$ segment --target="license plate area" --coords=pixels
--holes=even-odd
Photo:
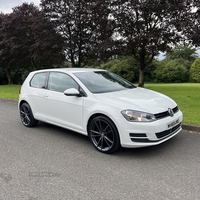
[[[175,120],[167,124],[167,128],[170,129],[177,125],[178,123],[179,125],[179,119],[178,119],[176,120]]]

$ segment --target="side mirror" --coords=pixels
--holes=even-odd
[[[64,91],[64,95],[69,96],[74,96],[81,97],[82,96],[78,90],[74,88],[69,88],[71,89],[68,89]]]

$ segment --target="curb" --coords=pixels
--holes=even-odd
[[[200,134],[200,126],[191,125],[187,124],[183,124],[181,125],[183,130],[191,131],[195,132],[199,132]]]

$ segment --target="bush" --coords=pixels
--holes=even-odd
[[[198,83],[200,83],[200,58],[197,58],[193,63],[190,69],[190,81]]]
[[[139,78],[139,67],[137,63],[132,56],[122,56],[120,57],[116,57],[113,59],[112,59],[105,63],[101,64],[100,63],[100,68],[107,70],[119,75],[124,78],[133,83],[134,83],[138,82]],[[159,62],[155,60],[153,60],[153,62],[145,69],[145,73],[144,77],[145,81],[149,82],[153,81],[153,72],[156,67],[156,62]],[[92,64],[85,67],[99,68],[99,66],[94,66],[93,62]]]
[[[101,65],[101,68],[108,70],[112,72],[121,76],[131,82],[135,82],[136,78],[138,81],[137,76],[138,78],[138,68],[133,58],[131,57],[120,57],[122,58],[113,59],[106,63]]]
[[[176,60],[165,60],[160,62],[157,67],[155,71],[154,72],[154,76],[155,82],[160,82],[171,83],[186,82],[188,81],[189,73],[187,68],[180,62],[179,63],[179,59],[174,59]]]

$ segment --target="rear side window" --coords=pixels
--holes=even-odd
[[[44,88],[45,88],[46,79],[47,75],[47,73],[46,73],[42,72],[44,73],[39,73],[35,74],[31,80],[30,85],[31,87]]]

